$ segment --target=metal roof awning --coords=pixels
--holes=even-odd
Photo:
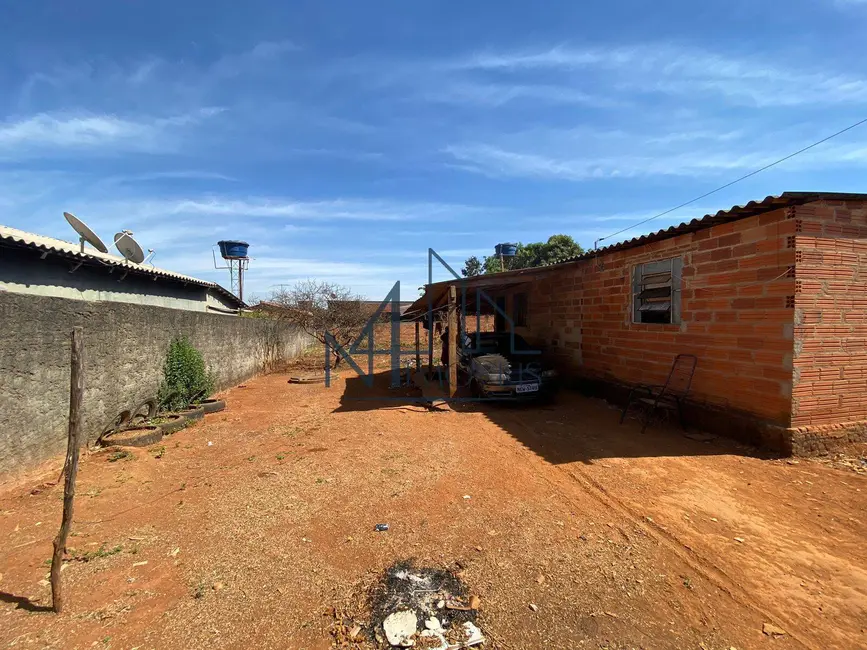
[[[529,268],[467,278],[457,278],[432,284],[425,285],[425,293],[409,306],[401,317],[405,321],[415,321],[427,318],[429,311],[438,312],[446,308],[448,301],[448,287],[455,284],[458,304],[465,304],[468,312],[475,313],[478,304],[485,313],[494,313],[493,305],[484,298],[484,294],[489,294],[491,298],[502,292],[526,285],[538,278],[549,274],[554,270],[550,267]]]

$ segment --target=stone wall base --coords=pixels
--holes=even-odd
[[[867,421],[852,422],[785,429],[790,441],[792,454],[798,456],[810,456],[821,455],[836,451],[843,451],[848,445],[867,442]]]

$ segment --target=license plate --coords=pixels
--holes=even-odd
[[[516,385],[516,393],[525,393],[538,392],[539,388],[539,383],[529,383],[527,384],[522,384]]]

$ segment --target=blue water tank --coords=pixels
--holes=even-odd
[[[497,256],[501,255],[504,257],[511,257],[516,255],[517,248],[517,244],[506,243],[502,243],[495,246],[495,252]]]
[[[224,240],[220,240],[218,244],[223,258],[247,258],[249,245],[246,241]]]

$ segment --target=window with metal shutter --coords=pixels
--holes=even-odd
[[[680,308],[682,261],[681,257],[662,260],[636,265],[633,270],[633,323],[654,323],[667,324],[680,322]]]

